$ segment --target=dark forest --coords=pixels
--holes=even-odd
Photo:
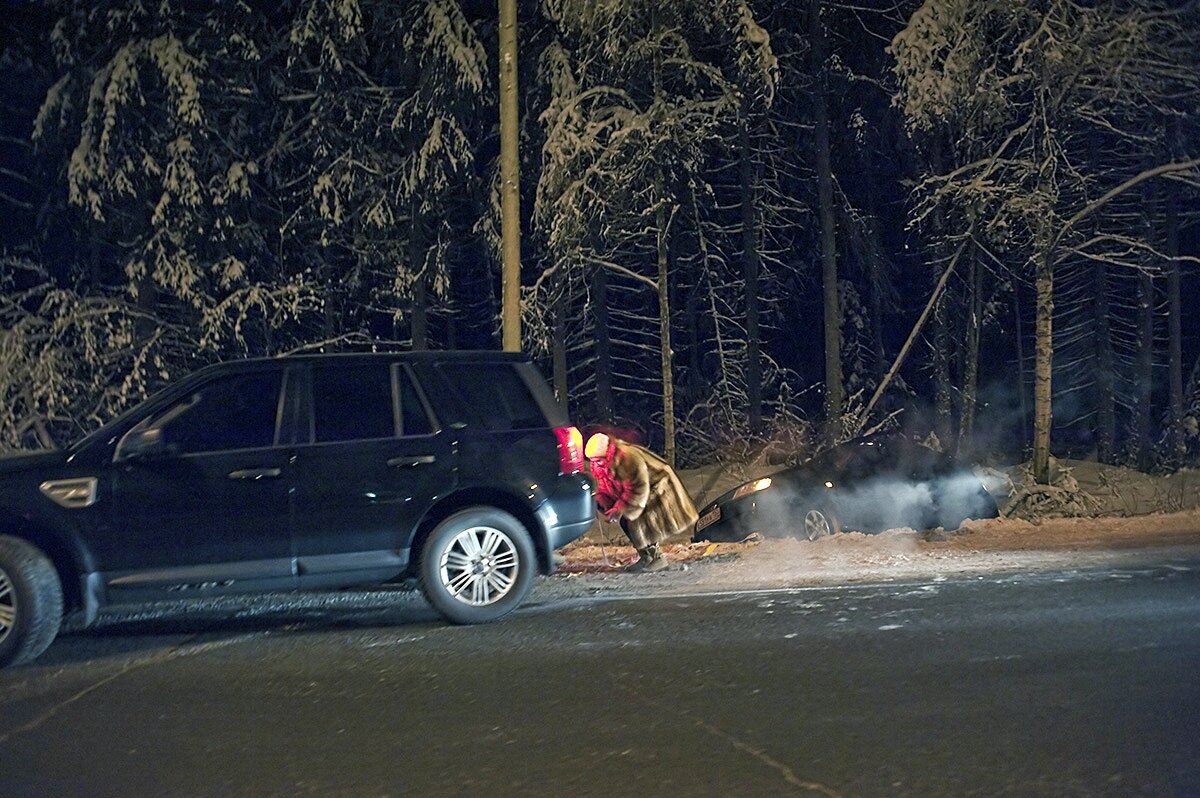
[[[682,465],[790,457],[873,429],[896,426],[949,451],[992,462],[1028,462],[1043,482],[1050,455],[1170,471],[1200,461],[1200,324],[1191,313],[1198,291],[1200,7],[1163,0],[929,0],[925,2],[714,0],[546,0],[518,5],[522,348],[539,363],[577,423],[622,428]],[[500,347],[499,101],[496,4],[470,0],[298,0],[276,4],[106,0],[98,2],[6,3],[0,29],[0,449],[64,446],[178,377],[214,361],[298,352]]]

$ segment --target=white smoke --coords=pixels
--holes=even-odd
[[[850,487],[797,488],[778,481],[768,490],[754,497],[755,508],[750,527],[734,530],[715,528],[704,532],[713,540],[739,539],[753,531],[769,537],[806,537],[805,516],[809,511],[818,510],[836,517],[842,530],[872,533],[901,528],[956,530],[967,518],[990,518],[997,514],[996,504],[975,475],[969,472],[960,472],[941,477],[919,480],[910,480],[892,475],[870,478]]]

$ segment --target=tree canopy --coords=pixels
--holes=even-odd
[[[523,345],[553,376],[560,398],[580,423],[619,429],[688,462],[801,456],[832,439],[883,424],[901,424],[949,449],[1045,464],[1051,452],[1154,467],[1180,466],[1200,455],[1200,329],[1182,310],[1196,290],[1188,269],[1196,260],[1198,9],[1172,0],[841,2],[784,3],[773,0],[529,0],[519,5]],[[321,349],[499,347],[497,25],[493,6],[453,0],[287,0],[277,4],[59,0],[19,6],[0,24],[0,202],[10,222],[0,234],[0,446],[59,445],[95,427],[160,386],[209,361]]]

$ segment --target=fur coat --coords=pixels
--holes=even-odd
[[[592,459],[592,469],[597,482],[596,498],[600,508],[610,520],[618,520],[635,547],[639,549],[691,531],[698,518],[696,507],[677,475],[667,462],[643,447],[612,438],[605,456]]]

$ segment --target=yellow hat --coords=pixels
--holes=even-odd
[[[609,445],[609,437],[603,433],[595,433],[588,440],[585,449],[585,455],[589,458],[594,458],[604,456],[607,452]]]

